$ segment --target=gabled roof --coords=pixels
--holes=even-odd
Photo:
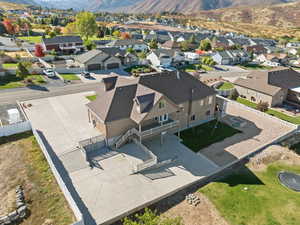
[[[100,61],[105,61],[108,57],[109,59],[109,54],[106,53],[102,51],[94,49],[94,50],[89,51],[76,57],[76,61],[77,61],[81,63],[85,63],[89,61],[95,57],[99,55],[103,56],[101,57]]]
[[[190,100],[198,100],[215,94],[215,91],[198,80],[186,72],[179,72],[176,71],[172,72],[166,72],[155,74],[142,75],[138,78],[133,78],[115,77],[109,80],[114,86],[111,90],[107,91],[103,90],[99,90],[97,99],[86,105],[104,122],[109,122],[129,118],[137,123],[139,123],[147,114],[155,104],[162,96],[177,106],[180,104]],[[142,112],[137,111],[137,103],[146,103],[142,101],[148,101],[149,107],[143,108]]]
[[[117,47],[120,46],[134,45],[139,44],[144,44],[144,42],[140,40],[132,39],[127,39],[123,40],[114,40],[107,44],[107,46]]]
[[[254,72],[249,75],[247,79],[241,78],[238,79],[233,83],[239,86],[245,87],[272,96],[282,89],[292,89],[300,87],[300,73],[297,72],[291,69],[285,68],[278,68],[270,71],[260,72]]]
[[[55,36],[57,37],[49,38],[43,38],[42,41],[46,44],[52,44],[69,43],[81,43],[83,42],[80,36]]]

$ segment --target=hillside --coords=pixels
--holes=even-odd
[[[198,13],[193,14],[192,16],[204,20],[232,23],[245,23],[261,25],[277,26],[279,30],[282,27],[300,27],[300,2],[296,2],[294,3],[283,4],[261,7],[262,6],[252,7],[241,7],[222,9],[207,11],[202,11]]]
[[[173,12],[180,12],[186,14],[196,12],[202,10],[210,10],[222,8],[233,7],[237,6],[270,5],[289,2],[294,1],[298,0],[143,0],[132,6],[127,7],[124,11],[127,11],[133,13],[154,13],[166,11]]]
[[[3,1],[0,0],[0,9],[4,10],[17,9],[24,9],[27,7],[23,4],[18,4],[9,2]]]

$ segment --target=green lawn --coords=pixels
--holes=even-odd
[[[9,76],[0,77],[0,89],[7,89],[14,88],[23,87],[27,85],[23,80],[17,77],[12,75],[7,75]],[[27,79],[31,79],[33,83],[31,84],[35,85],[38,85],[46,83],[43,77],[44,76],[38,75],[31,75],[27,77]]]
[[[131,73],[139,73],[137,74],[143,73],[147,73],[154,72],[154,69],[149,66],[145,65],[135,65],[137,66],[133,66],[125,69],[126,72]]]
[[[253,173],[247,167],[238,171],[234,174],[218,182],[213,182],[202,188],[199,191],[206,195],[214,204],[224,218],[228,221],[230,225],[300,225],[300,197],[298,193],[288,189],[279,183],[277,176],[278,172],[285,170],[300,173],[300,166],[288,166],[282,163],[273,163],[268,166],[266,170]],[[244,190],[244,188],[248,188],[248,190]]]
[[[41,43],[42,37],[43,36],[23,36],[21,37],[17,37],[20,39],[34,43]]]
[[[300,123],[300,115],[299,117],[295,117],[287,115],[283,113],[272,109],[268,109],[266,113],[288,122],[299,125]],[[238,98],[237,100],[238,102],[255,109],[257,105],[257,104],[250,101],[242,98]]]
[[[184,131],[180,133],[180,136],[183,141],[184,142],[182,143],[195,152],[197,152],[202,149],[214,143],[219,142],[238,133],[242,132],[229,126],[224,123],[218,122],[216,129],[215,127],[216,123],[216,119],[207,123],[185,130]]]
[[[96,100],[97,96],[96,95],[92,95],[90,96],[86,96],[87,99],[91,101],[92,101]]]
[[[240,67],[247,70],[269,70],[273,68],[269,66],[266,66],[258,64],[242,64],[238,66]]]
[[[80,79],[77,75],[73,74],[59,74],[66,80],[80,80]]]
[[[17,67],[17,63],[5,63],[2,65],[4,69],[16,69]]]
[[[201,70],[210,71],[214,69],[206,65],[200,64],[188,64],[190,65],[186,65],[180,68],[181,69],[185,71],[186,72],[196,72],[197,70]]]
[[[216,89],[221,90],[227,90],[235,88],[234,87],[234,85],[232,83],[228,82],[224,82],[224,83]]]

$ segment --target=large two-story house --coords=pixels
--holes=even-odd
[[[42,39],[42,43],[44,50],[49,51],[54,50],[57,52],[61,52],[65,53],[70,54],[77,52],[83,51],[84,50],[83,41],[80,36],[55,36],[57,37],[49,38],[44,38]]]
[[[166,133],[164,132],[174,133],[199,124],[214,118],[215,110],[216,94],[214,90],[198,80],[189,74],[185,72],[174,71],[155,74],[142,75],[137,78],[128,78],[113,76],[103,79],[103,89],[98,90],[97,99],[87,104],[89,120],[91,124],[103,134],[108,144],[121,137],[128,138],[128,135],[136,135],[140,140],[159,135]]]
[[[281,105],[285,102],[295,105],[299,107],[300,105],[300,73],[299,73],[292,69],[286,68],[280,68],[274,70],[262,72],[258,71],[253,72],[246,78],[241,78],[237,79],[234,83],[236,89],[241,98],[245,98],[251,101],[256,103],[263,102],[267,102],[271,107]]]

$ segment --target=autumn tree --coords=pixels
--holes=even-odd
[[[126,39],[131,39],[131,35],[127,32],[122,32],[121,35],[121,39],[125,40]]]
[[[12,35],[13,34],[17,33],[16,32],[16,28],[15,27],[9,19],[4,19],[4,21],[2,22],[5,28],[7,33]]]
[[[88,39],[96,34],[98,27],[96,22],[96,18],[94,14],[90,12],[82,12],[76,15],[76,28],[80,35],[83,39],[88,40]]]
[[[77,29],[76,24],[75,22],[70,22],[72,23],[69,23],[64,27],[63,32],[65,34],[72,34],[77,33]]]
[[[43,49],[42,45],[38,44],[36,44],[35,47],[35,56],[38,57],[43,57],[45,55]]]

